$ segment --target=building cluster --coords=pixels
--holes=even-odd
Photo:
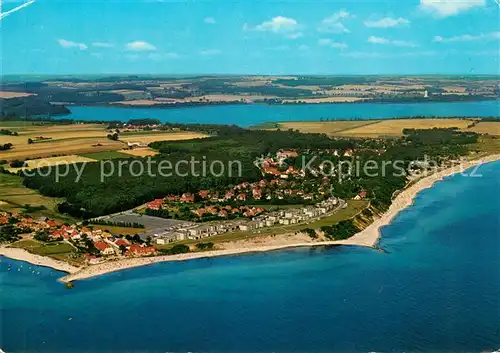
[[[0,225],[12,224],[16,228],[23,231],[26,234],[35,234],[38,232],[46,232],[57,228],[57,221],[43,217],[39,219],[35,219],[29,216],[0,211]]]
[[[156,199],[145,204],[146,208],[153,210],[167,209],[168,210],[176,210],[179,204],[184,204],[189,207],[189,204],[194,204],[190,209],[193,214],[199,217],[202,217],[207,214],[231,218],[230,216],[234,214],[240,214],[246,217],[253,217],[265,211],[260,207],[235,206],[234,204],[240,204],[252,200],[259,204],[263,201],[284,200],[294,197],[297,200],[312,201],[324,198],[329,193],[327,185],[318,181],[305,181],[273,179],[269,180],[263,179],[255,183],[243,182],[229,189],[221,191],[215,190],[200,190],[197,194],[185,193],[180,196],[171,195],[161,199]],[[224,204],[222,205],[212,205],[214,204]]]
[[[0,212],[0,226],[11,224],[21,232],[24,236],[36,238],[42,234],[46,236],[46,241],[63,241],[73,246],[87,246],[84,241],[88,240],[92,242],[94,246],[102,256],[119,255],[132,256],[136,256],[153,255],[156,251],[155,247],[146,246],[143,244],[122,238],[117,238],[107,231],[90,227],[82,226],[75,224],[70,225],[64,224],[58,224],[55,220],[42,217],[38,219],[18,214],[14,214],[7,212]],[[86,253],[86,259],[90,262],[94,263],[102,260],[95,256]]]
[[[298,208],[292,208],[285,210],[280,210],[258,215],[249,219],[241,219],[226,221],[221,221],[211,222],[203,225],[191,224],[179,226],[174,225],[167,229],[163,233],[154,235],[154,242],[161,245],[176,241],[191,239],[200,239],[237,231],[253,231],[260,228],[271,227],[278,224],[285,225],[290,225],[302,223],[307,223],[329,215],[345,205],[345,202],[335,197],[331,197],[314,205]]]
[[[88,246],[85,241],[90,240],[98,251],[99,255],[106,256],[120,255],[131,256],[138,256],[153,255],[156,251],[156,249],[147,245],[123,238],[119,238],[104,230],[100,229],[94,229],[90,227],[81,226],[73,224],[74,225],[62,225],[50,233],[50,235],[54,240],[58,239],[62,239],[74,245]],[[89,254],[85,256],[90,262],[94,262],[102,260],[95,256]]]

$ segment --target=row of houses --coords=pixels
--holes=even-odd
[[[272,212],[255,218],[247,223],[240,226],[240,230],[245,231],[252,231],[261,228],[269,227],[280,224],[283,225],[290,225],[303,223],[307,223],[326,216],[332,212],[338,209],[340,205],[345,205],[345,203],[337,198],[331,197],[312,206],[308,206],[300,208],[296,208]]]
[[[155,234],[155,242],[161,245],[176,241],[191,239],[200,239],[237,231],[252,231],[260,228],[271,227],[278,224],[287,225],[302,223],[306,223],[319,218],[326,216],[340,208],[346,202],[334,197],[332,197],[312,206],[308,206],[301,208],[275,211],[254,217],[248,220],[240,219],[229,221],[221,221],[200,225],[194,224],[159,234]]]

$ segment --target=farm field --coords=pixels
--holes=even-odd
[[[24,122],[0,122],[0,129],[6,129],[19,134],[16,136],[2,135],[2,144],[9,143],[14,144],[10,150],[0,151],[0,160],[28,159],[66,155],[78,155],[98,160],[107,159],[105,152],[111,152],[123,149],[127,142],[135,142],[146,144],[156,141],[189,139],[207,137],[203,134],[191,132],[147,132],[123,133],[118,142],[107,138],[108,133],[104,124],[74,124],[70,125],[50,124],[39,124]],[[109,158],[130,158],[126,155],[116,154],[121,152],[111,153]],[[35,143],[28,143],[29,138]]]
[[[315,133],[325,133],[329,135],[331,134],[354,129],[360,127],[379,123],[379,121],[364,120],[366,121],[346,121],[324,122],[288,122],[279,124],[282,129],[290,129],[299,130],[304,132]],[[272,128],[270,129],[274,130],[277,128]]]
[[[77,154],[82,153],[90,153],[117,150],[123,148],[123,144],[121,142],[109,140],[106,137],[102,138],[79,138],[41,142],[29,145],[27,144],[14,145],[10,150],[4,151],[0,151],[0,159],[12,160],[17,159],[25,160],[24,159]]]
[[[27,188],[22,185],[22,178],[18,176],[0,173],[0,210],[3,210],[11,212],[25,212],[33,207],[42,207],[44,208],[33,212],[26,212],[35,217],[46,217],[58,219],[64,222],[73,220],[69,217],[58,213],[56,208],[58,203],[62,201],[61,199],[43,196],[34,190]],[[27,210],[27,205],[29,206]]]
[[[158,151],[156,151],[150,148],[135,148],[137,149],[121,150],[120,153],[130,155],[130,156],[143,157],[154,156],[158,154]]]
[[[494,135],[500,135],[500,122],[479,122],[474,126],[469,128],[474,119],[456,119],[402,119],[384,120],[356,121],[307,122],[290,122],[280,123],[281,129],[294,129],[302,132],[325,133],[332,136],[359,137],[397,137],[402,135],[405,128],[423,129],[438,128],[447,128],[456,127],[464,131],[469,131]]]
[[[200,133],[194,132],[153,132],[151,133],[131,133],[133,134],[123,133],[120,137],[120,141],[129,142],[138,142],[144,144],[148,144],[152,142],[159,141],[167,141],[184,140],[200,138],[208,137],[208,135]]]
[[[27,167],[15,168],[7,168],[8,171],[12,173],[16,173],[21,170],[25,169],[28,170],[57,165],[66,164],[80,163],[87,162],[93,162],[96,160],[89,158],[85,157],[76,155],[67,155],[63,156],[45,158],[26,160]]]
[[[103,152],[87,153],[83,153],[79,154],[80,158],[85,158],[90,159],[95,161],[111,159],[127,158],[131,158],[131,156],[127,154],[121,152],[115,151],[105,151]]]

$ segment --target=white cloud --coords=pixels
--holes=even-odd
[[[327,46],[338,49],[344,49],[348,47],[347,44],[339,42],[336,42],[330,39],[324,38],[318,40],[318,44],[322,46]]]
[[[207,17],[204,19],[204,23],[209,24],[215,24],[216,22],[215,18],[213,17]]]
[[[126,44],[125,49],[131,51],[155,51],[157,48],[153,45],[147,42],[143,41],[134,41]]]
[[[486,7],[486,0],[420,0],[419,8],[423,11],[434,15],[438,17],[446,17],[456,15],[462,12],[467,11],[473,8],[478,7]]]
[[[105,42],[93,42],[92,45],[93,47],[108,48],[109,48],[113,47],[113,44]]]
[[[401,17],[397,18],[389,17],[385,17],[378,20],[368,20],[364,22],[364,23],[366,27],[377,28],[389,28],[396,27],[400,25],[406,25],[411,24],[409,20]]]
[[[331,39],[321,38],[323,39],[319,39],[318,42],[319,45],[324,46],[331,44],[332,40]]]
[[[318,28],[318,32],[331,33],[350,33],[349,29],[343,24],[343,20],[345,20],[355,17],[345,10],[341,10],[322,20],[320,25]]]
[[[86,44],[82,43],[75,42],[63,39],[59,39],[57,40],[60,46],[64,48],[74,48],[76,47],[80,49],[81,50],[85,50],[88,48]]]
[[[207,50],[202,50],[199,52],[201,55],[208,56],[218,55],[222,52],[220,50],[216,49],[205,49]]]
[[[381,37],[370,36],[368,39],[368,42],[374,44],[388,44],[389,42],[389,40],[385,38]]]
[[[302,32],[295,32],[297,33],[292,33],[288,35],[286,35],[287,38],[292,39],[296,39],[300,38],[304,36]]]
[[[288,33],[296,31],[299,27],[298,22],[294,19],[281,16],[277,16],[268,21],[265,21],[255,27],[255,30],[260,31],[269,31],[275,33]],[[249,29],[248,25],[245,24],[244,31]]]
[[[441,36],[435,36],[434,38],[434,42],[448,43],[449,42],[465,42],[470,41],[487,40],[500,39],[500,31],[496,31],[496,32],[485,33],[481,33],[476,35],[466,34],[445,38]]]
[[[373,44],[390,45],[404,47],[415,47],[417,46],[414,42],[402,40],[392,40],[382,37],[370,36],[367,41]]]

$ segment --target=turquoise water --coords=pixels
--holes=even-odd
[[[239,105],[209,106],[190,108],[125,108],[103,107],[69,107],[73,113],[67,117],[83,120],[114,120],[125,121],[136,118],[155,118],[164,122],[222,124],[235,124],[245,127],[265,122],[286,121],[314,121],[327,118],[331,120],[407,117],[418,116],[491,116],[500,117],[500,101],[480,101],[476,102],[436,103],[377,104],[373,103],[294,105]]]
[[[383,229],[380,245],[390,253],[355,247],[307,248],[233,257],[203,259],[180,263],[166,263],[128,270],[78,282],[73,290],[67,290],[55,280],[61,273],[39,267],[40,274],[32,274],[28,264],[3,258],[0,265],[1,347],[8,352],[323,352],[403,352],[471,352],[490,351],[500,348],[500,245],[499,190],[500,163],[491,163],[480,168],[481,177],[452,176],[419,194],[414,205],[400,213],[392,224]],[[8,264],[12,264],[13,271],[7,272]]]

